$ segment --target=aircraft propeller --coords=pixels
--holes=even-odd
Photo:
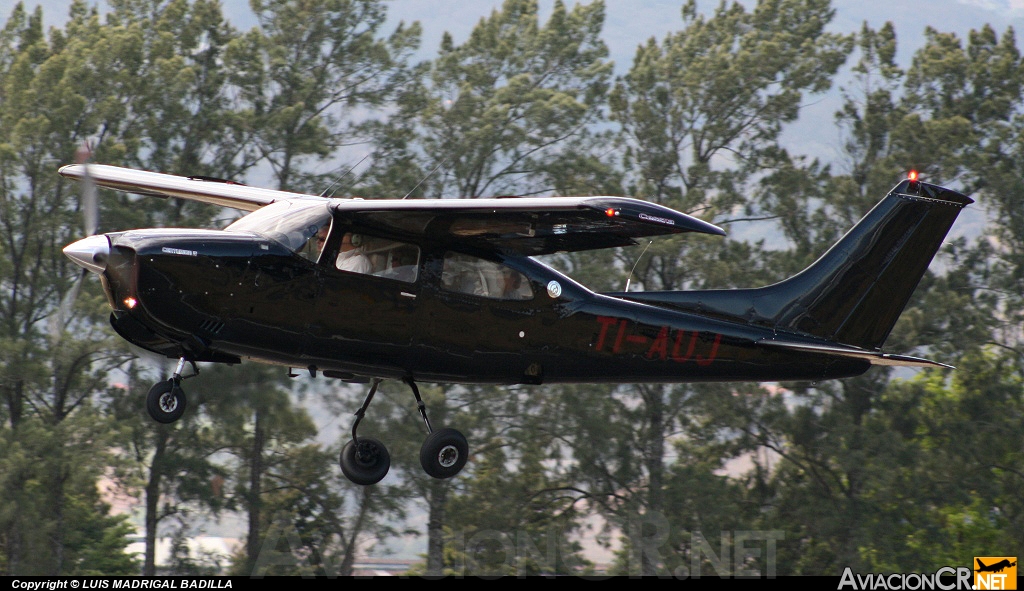
[[[98,201],[96,184],[88,172],[88,162],[92,154],[92,144],[86,140],[76,151],[76,162],[82,165],[85,172],[82,182],[82,191],[80,195],[80,207],[83,219],[83,229],[86,237],[94,236],[98,228]],[[89,269],[83,267],[74,283],[66,294],[56,312],[51,318],[49,329],[52,341],[57,341],[64,330]]]

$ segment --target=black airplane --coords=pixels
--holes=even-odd
[[[1000,572],[1006,568],[1008,568],[1016,566],[1017,562],[1011,562],[1010,560],[1006,559],[996,562],[990,565],[986,565],[979,559],[975,559],[979,567],[974,572]]]
[[[961,209],[973,201],[952,190],[914,180],[902,181],[835,245],[807,269],[781,283],[754,289],[595,293],[532,256],[637,244],[637,239],[689,232],[724,235],[720,228],[677,211],[629,197],[594,197],[374,200],[327,198],[107,166],[78,164],[62,167],[59,174],[97,186],[144,195],[190,199],[252,212],[221,230],[148,229],[92,235],[70,245],[63,251],[80,266],[99,274],[110,305],[112,328],[128,342],[179,362],[171,377],[154,385],[146,399],[152,418],[166,424],[181,417],[186,403],[180,381],[199,372],[196,362],[235,363],[248,359],[370,385],[339,461],[346,477],[359,484],[377,483],[387,473],[391,458],[382,442],[356,433],[381,379],[402,380],[412,389],[428,434],[420,453],[424,471],[436,478],[454,477],[466,463],[469,445],[457,429],[432,429],[416,382],[516,384],[823,380],[861,375],[873,365],[949,367],[936,362],[883,352],[881,347]]]

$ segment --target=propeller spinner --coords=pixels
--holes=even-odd
[[[63,253],[74,262],[85,269],[100,274],[105,270],[110,249],[110,245],[107,236],[101,234],[86,237],[67,246],[63,249]]]

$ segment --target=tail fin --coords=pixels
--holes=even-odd
[[[800,333],[868,350],[880,349],[961,209],[974,201],[958,192],[922,182],[906,180],[900,183],[825,254],[805,270],[775,285],[753,289],[624,293],[620,297],[748,322],[782,331]]]

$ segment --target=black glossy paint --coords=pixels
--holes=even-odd
[[[420,381],[483,383],[758,381],[830,379],[861,374],[870,366],[867,360],[767,347],[757,341],[781,337],[812,343],[840,343],[872,349],[880,347],[960,209],[971,201],[957,193],[919,183],[901,183],[845,237],[808,270],[778,285],[748,290],[598,294],[522,254],[488,252],[482,242],[468,253],[499,261],[526,275],[536,296],[528,301],[495,300],[441,289],[441,270],[443,254],[460,246],[425,232],[419,236],[396,234],[393,238],[416,242],[422,251],[416,283],[348,273],[309,260],[258,234],[212,231],[150,230],[111,234],[111,255],[103,280],[114,311],[111,322],[123,338],[169,357],[186,356],[198,361],[234,362],[246,358],[293,367],[312,367],[339,377],[411,378]],[[354,229],[352,218],[337,212],[327,247],[339,244],[341,232]],[[552,298],[546,286],[557,281],[562,293]],[[129,296],[138,302],[132,309],[124,302]]]

